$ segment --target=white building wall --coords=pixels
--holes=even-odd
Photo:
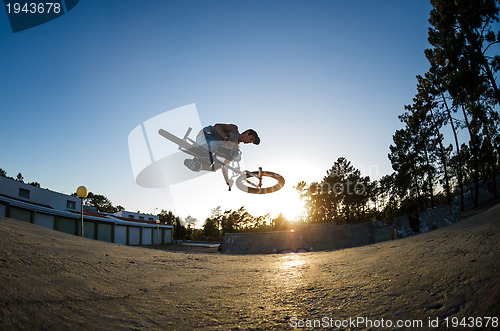
[[[55,209],[64,210],[70,210],[80,212],[81,210],[81,205],[80,198],[60,193],[37,187],[20,182],[4,177],[0,177],[0,193],[4,194],[13,198],[49,206]],[[27,198],[20,196],[20,188],[29,191],[29,198]],[[74,208],[67,208],[67,200],[74,202]]]

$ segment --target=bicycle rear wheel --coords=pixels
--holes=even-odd
[[[246,172],[244,173],[236,179],[236,186],[241,190],[248,193],[257,194],[262,194],[271,193],[277,191],[283,187],[285,183],[284,178],[279,174],[267,171],[262,171],[262,176],[259,181],[259,171],[255,171],[253,172]]]

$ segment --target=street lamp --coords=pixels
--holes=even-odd
[[[160,220],[156,220],[157,226],[157,248],[159,248],[159,244],[160,240],[159,241],[160,231],[159,224],[160,226]]]
[[[81,186],[77,188],[77,196],[81,198],[81,237],[85,236],[84,235],[84,231],[83,214],[83,199],[87,197],[88,193],[87,188],[83,186]]]

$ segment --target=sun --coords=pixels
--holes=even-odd
[[[250,203],[246,205],[247,209],[252,215],[257,216],[268,214],[273,218],[279,217],[280,213],[289,221],[295,221],[303,217],[305,212],[304,203],[300,198],[297,191],[292,188],[285,187],[280,190],[269,194],[261,195],[258,197],[258,204]]]
[[[304,203],[300,198],[295,190],[284,190],[280,196],[276,198],[278,199],[276,207],[280,210],[278,211],[283,214],[289,221],[295,221],[304,216],[305,212]]]

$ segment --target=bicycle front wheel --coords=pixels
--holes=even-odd
[[[271,193],[277,191],[283,187],[285,183],[284,178],[279,174],[267,171],[262,171],[260,180],[258,177],[259,175],[259,171],[255,171],[253,172],[246,172],[244,173],[236,179],[236,186],[241,190],[248,193],[257,194],[262,194]]]

